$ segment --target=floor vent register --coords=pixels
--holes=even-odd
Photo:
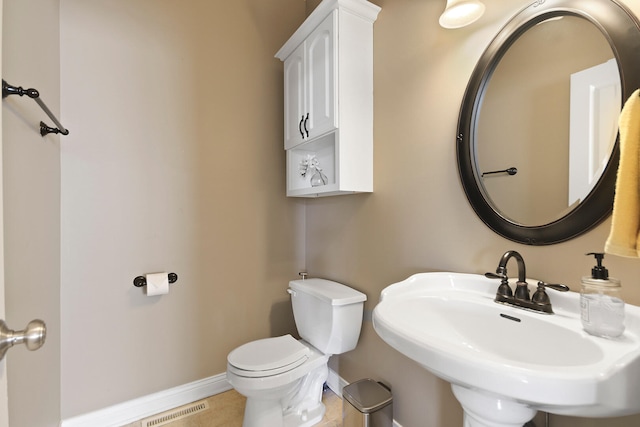
[[[159,427],[174,421],[188,417],[206,410],[210,407],[205,399],[197,402],[174,409],[145,419],[141,421],[141,427]]]

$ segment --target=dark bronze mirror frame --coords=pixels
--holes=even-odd
[[[623,104],[640,85],[640,22],[628,8],[614,0],[537,0],[516,15],[505,25],[491,42],[479,60],[472,74],[463,99],[458,122],[457,145],[457,156],[459,172],[464,190],[470,203],[477,214],[493,231],[510,240],[529,245],[546,245],[563,242],[588,231],[608,217],[612,210],[619,155],[619,141],[616,140],[613,152],[602,176],[591,192],[577,207],[561,218],[548,224],[529,226],[520,225],[502,216],[492,205],[484,193],[483,186],[479,183],[480,177],[475,156],[476,150],[476,121],[486,86],[493,72],[505,53],[523,32],[545,20],[560,16],[577,16],[588,20],[600,30],[608,41],[617,61],[620,73],[622,100]]]

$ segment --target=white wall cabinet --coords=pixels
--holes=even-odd
[[[335,39],[337,35],[335,31],[337,17],[335,11],[323,21],[308,37],[284,62],[285,90],[285,149],[291,148],[301,143],[315,138],[337,127],[335,111],[336,96],[335,79]]]
[[[373,191],[373,24],[381,8],[364,0],[323,0],[275,56],[284,62],[284,145],[287,157],[287,196],[313,197]],[[303,177],[300,172],[300,163],[309,157],[314,155],[327,178],[327,185],[311,186],[311,172]]]

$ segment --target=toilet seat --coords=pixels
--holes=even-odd
[[[280,337],[270,338],[253,341],[243,345],[232,351],[228,356],[228,367],[237,375],[245,377],[265,377],[275,375],[292,370],[307,361],[311,352],[309,348],[293,338],[291,335],[285,335]]]

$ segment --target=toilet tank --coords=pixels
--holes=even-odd
[[[299,334],[306,341],[325,354],[340,354],[354,349],[358,341],[362,325],[364,301],[366,301],[366,295],[347,286],[329,280],[314,278],[302,280],[295,280],[290,282],[288,291],[291,295],[294,317]]]

